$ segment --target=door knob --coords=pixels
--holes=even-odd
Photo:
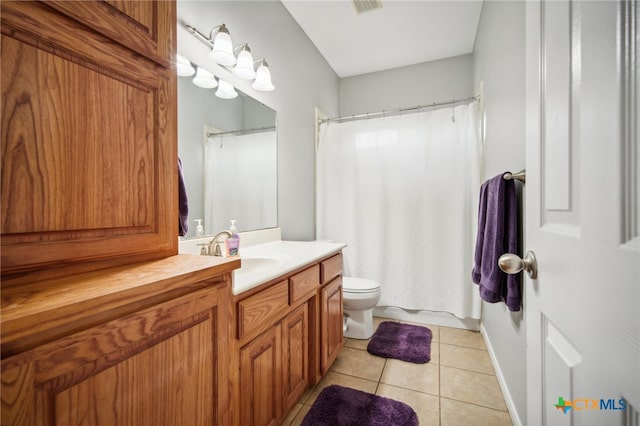
[[[523,259],[514,254],[508,253],[504,254],[499,258],[498,263],[500,269],[508,274],[516,274],[523,270],[527,272],[530,278],[535,279],[537,278],[537,264],[535,255],[532,251],[528,251]]]

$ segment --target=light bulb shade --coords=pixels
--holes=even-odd
[[[250,50],[246,46],[238,54],[236,66],[234,67],[233,72],[234,74],[243,79],[247,79],[248,80],[256,78],[256,73],[253,67],[254,60]]]
[[[233,86],[229,83],[221,79],[219,82],[218,88],[215,94],[218,97],[224,99],[232,99],[238,96],[238,94],[235,90]]]
[[[191,64],[189,60],[182,56],[178,54],[177,59],[176,68],[178,76],[189,76],[193,75],[196,71]]]
[[[232,41],[228,32],[224,26],[216,33],[213,43],[213,47],[210,54],[215,61],[219,64],[229,66],[236,64],[236,59],[233,50]]]
[[[261,91],[271,91],[275,89],[275,88],[271,81],[271,77],[269,68],[264,61],[263,61],[256,71],[256,78],[252,86],[255,89]]]
[[[199,67],[197,69],[196,75],[193,79],[193,83],[197,86],[202,88],[209,89],[215,88],[218,84],[214,76],[210,72],[203,68]]]

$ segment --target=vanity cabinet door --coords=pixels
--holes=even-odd
[[[305,391],[309,383],[308,376],[308,353],[309,347],[308,304],[306,302],[288,315],[282,322],[283,340],[283,371],[284,413],[289,412]]]
[[[226,391],[228,361],[224,350],[227,337],[226,304],[226,288],[204,289],[42,345],[30,350],[2,360],[2,425],[155,425],[207,425],[226,424],[229,420],[229,400],[221,391]]]
[[[171,18],[175,13],[176,3],[172,1],[109,0],[99,1],[54,1],[48,0],[47,5],[87,25],[123,45],[170,69],[174,43],[172,38],[175,34],[170,25],[175,25]]]
[[[136,45],[128,46],[128,34],[141,26],[104,2],[73,2],[1,1],[0,5],[2,114],[1,129],[1,266],[3,275],[83,262],[103,262],[92,269],[162,258],[177,254],[177,209],[176,76],[167,59],[175,49],[175,5],[171,2],[142,2],[129,11],[135,16],[135,8],[155,10],[156,14],[143,19],[153,31],[163,58],[153,61],[137,52],[143,48]],[[134,2],[111,2],[127,10]],[[112,40],[113,33],[119,33],[119,44]]]
[[[240,349],[240,426],[278,426],[282,415],[282,354],[281,325],[277,324]]]
[[[342,277],[337,277],[332,281],[321,289],[321,347],[321,374],[325,374],[342,349],[343,341],[343,305],[342,282]]]

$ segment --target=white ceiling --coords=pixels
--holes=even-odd
[[[351,0],[281,0],[283,4],[339,76],[345,77],[400,67],[460,55],[472,52],[483,0],[382,0],[383,8],[358,14]]]

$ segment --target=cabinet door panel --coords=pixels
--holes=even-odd
[[[240,424],[244,426],[253,426],[278,425],[281,417],[282,409],[282,384],[281,330],[278,324],[241,349],[240,354],[240,402],[241,406],[240,415]]]
[[[162,424],[181,425],[214,425],[213,393],[214,389],[212,355],[212,321],[206,321],[184,331],[55,395],[55,425],[158,425]]]
[[[153,425],[164,424],[189,425],[195,424],[212,425],[216,423],[219,398],[226,399],[218,394],[220,338],[226,338],[224,310],[217,307],[223,290],[206,289],[40,346],[34,349],[2,360],[2,424],[22,424]]]
[[[308,358],[309,344],[308,321],[308,310],[307,303],[305,303],[287,316],[283,321],[283,375],[284,381],[283,386],[285,406],[283,411],[286,413],[292,408],[305,391],[309,383],[308,378]]]
[[[173,52],[171,36],[175,33],[167,28],[175,15],[175,2],[171,1],[110,0],[100,1],[84,1],[47,1],[47,5],[89,26],[104,35],[167,67],[170,65]]]
[[[3,66],[2,83],[4,96],[16,102],[3,109],[10,115],[2,119],[9,137],[3,140],[3,167],[3,237],[30,232],[41,234],[40,239],[54,240],[61,230],[90,234],[107,227],[122,233],[132,232],[127,228],[141,228],[148,233],[157,226],[152,208],[156,184],[153,166],[155,160],[153,119],[155,93],[111,77],[4,36],[1,50],[15,61],[9,66]],[[76,100],[72,106],[60,109],[69,100]]]
[[[2,205],[2,273],[26,271],[73,262],[120,258],[123,264],[177,254],[177,157],[175,139],[175,77],[171,71],[153,63],[38,2],[1,2],[1,73],[2,101],[1,135],[2,165],[1,199]]]
[[[321,359],[321,372],[324,374],[336,358],[342,348],[343,342],[343,305],[342,282],[342,277],[338,277],[321,289],[321,346],[322,350]]]

